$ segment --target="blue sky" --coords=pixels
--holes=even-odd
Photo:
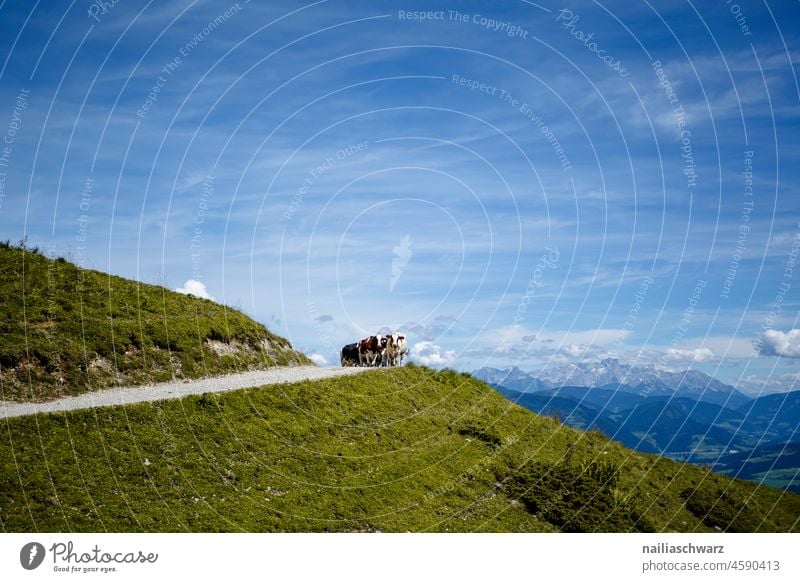
[[[0,168],[0,238],[28,241],[94,269],[201,293],[247,312],[319,360],[335,363],[340,345],[387,327],[409,331],[417,361],[469,370],[484,365],[530,369],[609,357],[674,369],[697,368],[749,391],[795,389],[800,378],[799,270],[794,266],[800,238],[797,50],[798,3],[550,2],[211,2],[2,2],[0,8],[0,131],[9,141]]]

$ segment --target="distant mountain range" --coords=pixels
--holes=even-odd
[[[629,366],[613,358],[594,363],[572,364],[532,375],[515,368],[504,370],[484,367],[473,372],[474,376],[493,386],[507,398],[539,414],[557,417],[566,425],[583,430],[595,429],[632,449],[711,466],[720,473],[760,481],[800,492],[800,391],[750,398],[732,387],[697,371],[669,372],[650,367]]]
[[[699,401],[708,402],[735,409],[750,401],[750,398],[735,388],[719,381],[704,373],[693,370],[674,372],[657,369],[653,366],[631,366],[613,358],[608,358],[599,362],[570,364],[552,368],[533,374],[524,372],[516,367],[506,370],[484,367],[473,372],[473,376],[492,385],[498,385],[520,392],[537,392],[569,386],[596,388],[605,387],[648,396],[685,396]]]

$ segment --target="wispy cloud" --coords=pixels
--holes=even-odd
[[[710,34],[692,12],[670,6],[618,5],[611,14],[592,3],[572,8],[586,30],[631,71],[623,80],[544,11],[522,4],[481,6],[481,12],[536,32],[535,39],[511,38],[467,21],[409,22],[397,19],[397,4],[245,2],[228,18],[209,26],[235,2],[174,0],[147,5],[119,2],[96,23],[81,9],[69,11],[57,31],[55,15],[38,8],[11,51],[30,6],[6,2],[0,9],[0,54],[9,58],[0,85],[0,134],[6,132],[18,88],[31,87],[5,177],[0,220],[1,238],[51,243],[64,253],[78,253],[80,220],[86,224],[80,251],[89,265],[149,281],[186,282],[180,290],[241,306],[330,363],[343,343],[381,328],[403,329],[420,344],[419,358],[460,366],[497,362],[539,366],[617,355],[673,365],[703,366],[732,380],[747,372],[767,377],[774,359],[754,358],[753,343],[768,322],[780,331],[764,335],[758,353],[793,361],[796,306],[788,300],[775,307],[796,236],[800,202],[794,129],[797,121],[796,30],[781,29],[789,54],[766,9],[749,6],[747,18],[758,38],[742,38],[728,12],[698,6]],[[561,258],[532,294],[527,292],[545,247],[558,247]],[[753,208],[746,212],[744,150],[752,150]],[[659,59],[678,100],[671,103],[651,61]],[[781,23],[797,20],[798,5],[770,7]],[[685,173],[689,146],[698,182],[690,187]],[[702,298],[690,299],[698,278],[707,282]],[[720,292],[732,269],[736,273],[726,298]],[[81,199],[88,176],[95,184],[90,197]],[[213,167],[213,193],[201,186]],[[645,278],[654,280],[643,297],[637,298]],[[677,125],[677,106],[683,108],[685,128]],[[524,300],[524,322],[512,324]],[[41,35],[55,32],[44,53]],[[680,324],[693,300],[691,322]]]

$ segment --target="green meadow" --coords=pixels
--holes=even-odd
[[[272,386],[165,401],[3,420],[0,442],[0,526],[5,531],[217,532],[222,531],[297,532],[356,531],[414,532],[705,531],[787,532],[800,530],[800,496],[761,485],[716,475],[706,469],[631,451],[595,432],[580,432],[519,407],[468,375],[410,365],[400,369],[380,369],[349,377]]]

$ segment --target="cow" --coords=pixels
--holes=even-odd
[[[358,343],[358,348],[359,364],[362,366],[373,366],[382,361],[383,352],[382,339],[380,336],[370,336],[361,339]]]
[[[395,332],[387,335],[386,340],[385,358],[387,361],[387,365],[392,366],[402,365],[402,358],[408,354],[408,346],[405,334]]]
[[[340,358],[342,367],[360,366],[358,344],[356,343],[352,343],[344,346],[341,350]]]
[[[379,355],[375,362],[375,366],[384,367],[388,365],[387,351],[387,336],[378,336],[380,339],[380,346]]]

